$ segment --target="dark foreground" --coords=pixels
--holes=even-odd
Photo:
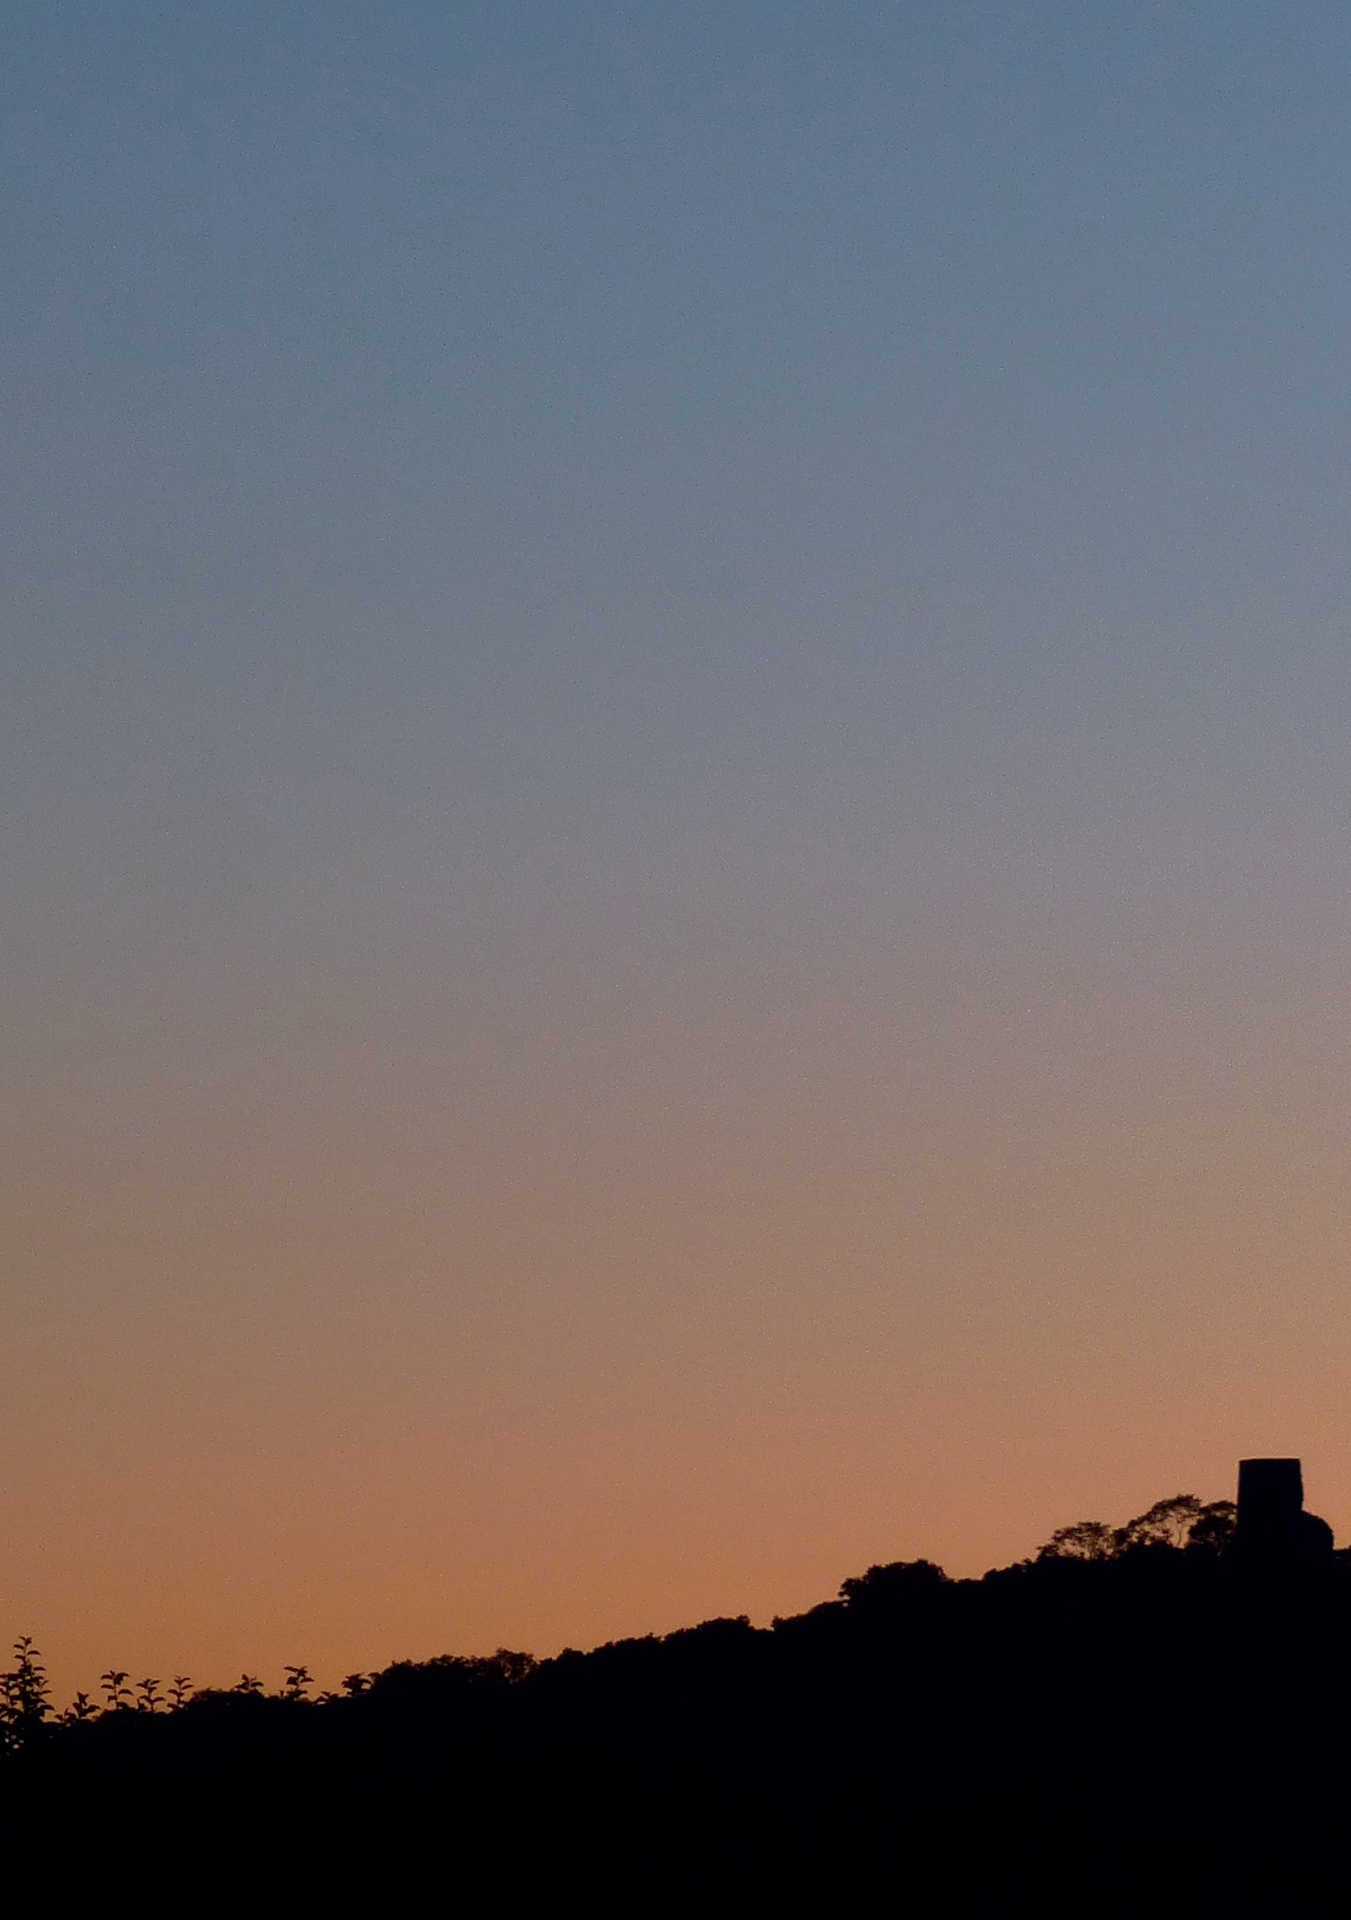
[[[117,1710],[75,1725],[31,1718],[0,1766],[7,1882],[49,1911],[96,1912],[130,1898],[139,1911],[197,1911],[247,1900],[264,1912],[389,1910],[492,1915],[556,1905],[599,1913],[787,1911],[935,1915],[1351,1912],[1351,1586],[1344,1563],[1267,1578],[1245,1575],[1221,1554],[1152,1544],[1100,1561],[1046,1558],[968,1582],[949,1582],[924,1562],[881,1569],[847,1586],[849,1597],[762,1631],[734,1619],[534,1664],[519,1654],[395,1665],[352,1694],[320,1703],[244,1692],[199,1694],[173,1714]]]

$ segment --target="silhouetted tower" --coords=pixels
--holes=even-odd
[[[1296,1458],[1258,1458],[1239,1461],[1237,1512],[1237,1528],[1245,1548],[1271,1555],[1289,1555],[1295,1550],[1297,1527],[1304,1507],[1301,1462]]]
[[[1298,1564],[1315,1565],[1329,1563],[1333,1549],[1333,1533],[1324,1520],[1303,1510],[1302,1466],[1298,1458],[1258,1458],[1239,1461],[1236,1548],[1244,1563],[1274,1568]]]

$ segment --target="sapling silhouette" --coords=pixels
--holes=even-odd
[[[343,1678],[341,1684],[342,1692],[350,1697],[356,1697],[366,1692],[370,1686],[370,1676],[360,1672],[353,1672]]]
[[[263,1694],[263,1683],[260,1678],[244,1672],[232,1691],[245,1696],[257,1696]]]
[[[63,1724],[69,1725],[78,1724],[96,1717],[98,1709],[85,1691],[77,1691],[71,1704],[66,1710],[62,1717]]]
[[[129,1705],[131,1697],[126,1685],[129,1676],[127,1671],[108,1669],[100,1677],[100,1683],[107,1697],[105,1710],[110,1712],[118,1710]]]
[[[184,1675],[174,1675],[168,1694],[172,1710],[182,1709],[192,1684],[190,1676]]]
[[[136,1703],[137,1711],[155,1713],[163,1703],[158,1680],[148,1677],[139,1681],[137,1691],[139,1696]]]
[[[306,1700],[308,1687],[313,1683],[313,1677],[305,1665],[285,1665],[284,1670],[286,1677],[282,1697],[290,1701],[298,1702]]]

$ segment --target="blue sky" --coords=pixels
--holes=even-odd
[[[1334,1245],[1347,884],[1347,10],[1329,5],[357,5],[90,5],[14,7],[3,77],[7,548],[0,851],[14,1094],[7,1129],[21,1331],[48,1360],[13,1364],[36,1405],[72,1349],[108,1392],[75,1478],[92,1501],[138,1332],[205,1286],[218,1317],[183,1323],[181,1364],[218,1338],[247,1382],[269,1337],[292,1338],[340,1268],[349,1317],[321,1340],[331,1370],[380,1312],[371,1272],[477,1250],[455,1282],[403,1300],[412,1352],[457,1342],[459,1380],[529,1325],[601,1324],[594,1262],[632,1272],[703,1220],[710,1322],[679,1321],[676,1281],[637,1281],[629,1376],[645,1337],[764,1363],[833,1320],[832,1206],[845,1209],[862,1331],[822,1335],[826,1381],[922,1352],[1003,1446],[1096,1343],[1123,1396],[1181,1393],[1175,1356],[1206,1372],[1218,1448],[1299,1450],[1283,1432],[1348,1338],[1316,1251],[1274,1347],[1258,1304],[1272,1248]],[[786,1252],[763,1223],[819,1178],[802,1249]],[[1105,1244],[1121,1272],[1091,1340],[1076,1319]],[[183,1411],[161,1386],[145,1458],[172,1446]],[[1239,1219],[1265,1163],[1286,1183],[1259,1223]],[[677,1358],[643,1393],[693,1407]],[[1041,1283],[1049,1221],[1076,1250]],[[1167,1328],[1174,1360],[1137,1344],[1142,1315]],[[574,1237],[540,1268],[549,1208]],[[1026,1356],[1004,1382],[991,1355],[1005,1336]],[[1043,1479],[1081,1445],[1026,1453]],[[971,1231],[933,1223],[974,1194]],[[770,1315],[763,1276],[782,1257],[783,1297]],[[915,1234],[902,1284],[884,1249]],[[1023,1291],[988,1305],[1002,1261]],[[953,1180],[904,1210],[940,1161]],[[248,1234],[209,1198],[233,1192]]]

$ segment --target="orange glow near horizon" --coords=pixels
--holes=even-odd
[[[833,1597],[841,1580],[877,1561],[926,1556],[965,1576],[1025,1555],[1070,1519],[1122,1520],[1175,1490],[1230,1496],[1238,1456],[1275,1450],[1303,1456],[1309,1505],[1345,1529],[1351,1476],[1342,1434],[1341,1235],[1332,1165],[1290,1153],[1291,1111],[1238,1126],[1237,1064],[1188,1085],[1163,1033],[1145,1097],[1146,1032],[1034,1069],[1026,1046],[951,1056],[946,1093],[934,1058],[918,1116],[893,1098],[879,1045],[869,1088],[832,1018],[819,1050],[767,1061],[718,1028],[645,1091],[619,1072],[639,1043],[612,1033],[590,1087],[575,1060],[527,1106],[483,1107],[467,1128],[429,1060],[342,1093],[331,1067],[288,1092],[177,1088],[169,1113],[125,1111],[119,1162],[85,1167],[79,1208],[27,1189],[46,1239],[28,1253],[29,1329],[10,1395],[20,1454],[5,1611],[39,1639],[60,1688],[90,1687],[105,1665],[220,1684],[302,1659],[325,1682],[396,1659],[519,1645],[539,1654],[744,1611],[759,1623]]]
[[[32,1633],[63,1697],[108,1669],[221,1684],[303,1662],[326,1684],[402,1657],[585,1645],[742,1612],[761,1623],[828,1599],[871,1564],[924,1556],[963,1576],[1015,1560],[1081,1517],[1121,1522],[1174,1492],[1229,1496],[1240,1455],[1299,1454],[1311,1507],[1351,1539],[1348,743],[1344,231],[1351,9],[1321,8],[1288,33],[1270,7],[777,6],[21,5],[6,23],[6,559],[0,653],[0,884],[6,1057],[0,1108],[1,1637]]]

